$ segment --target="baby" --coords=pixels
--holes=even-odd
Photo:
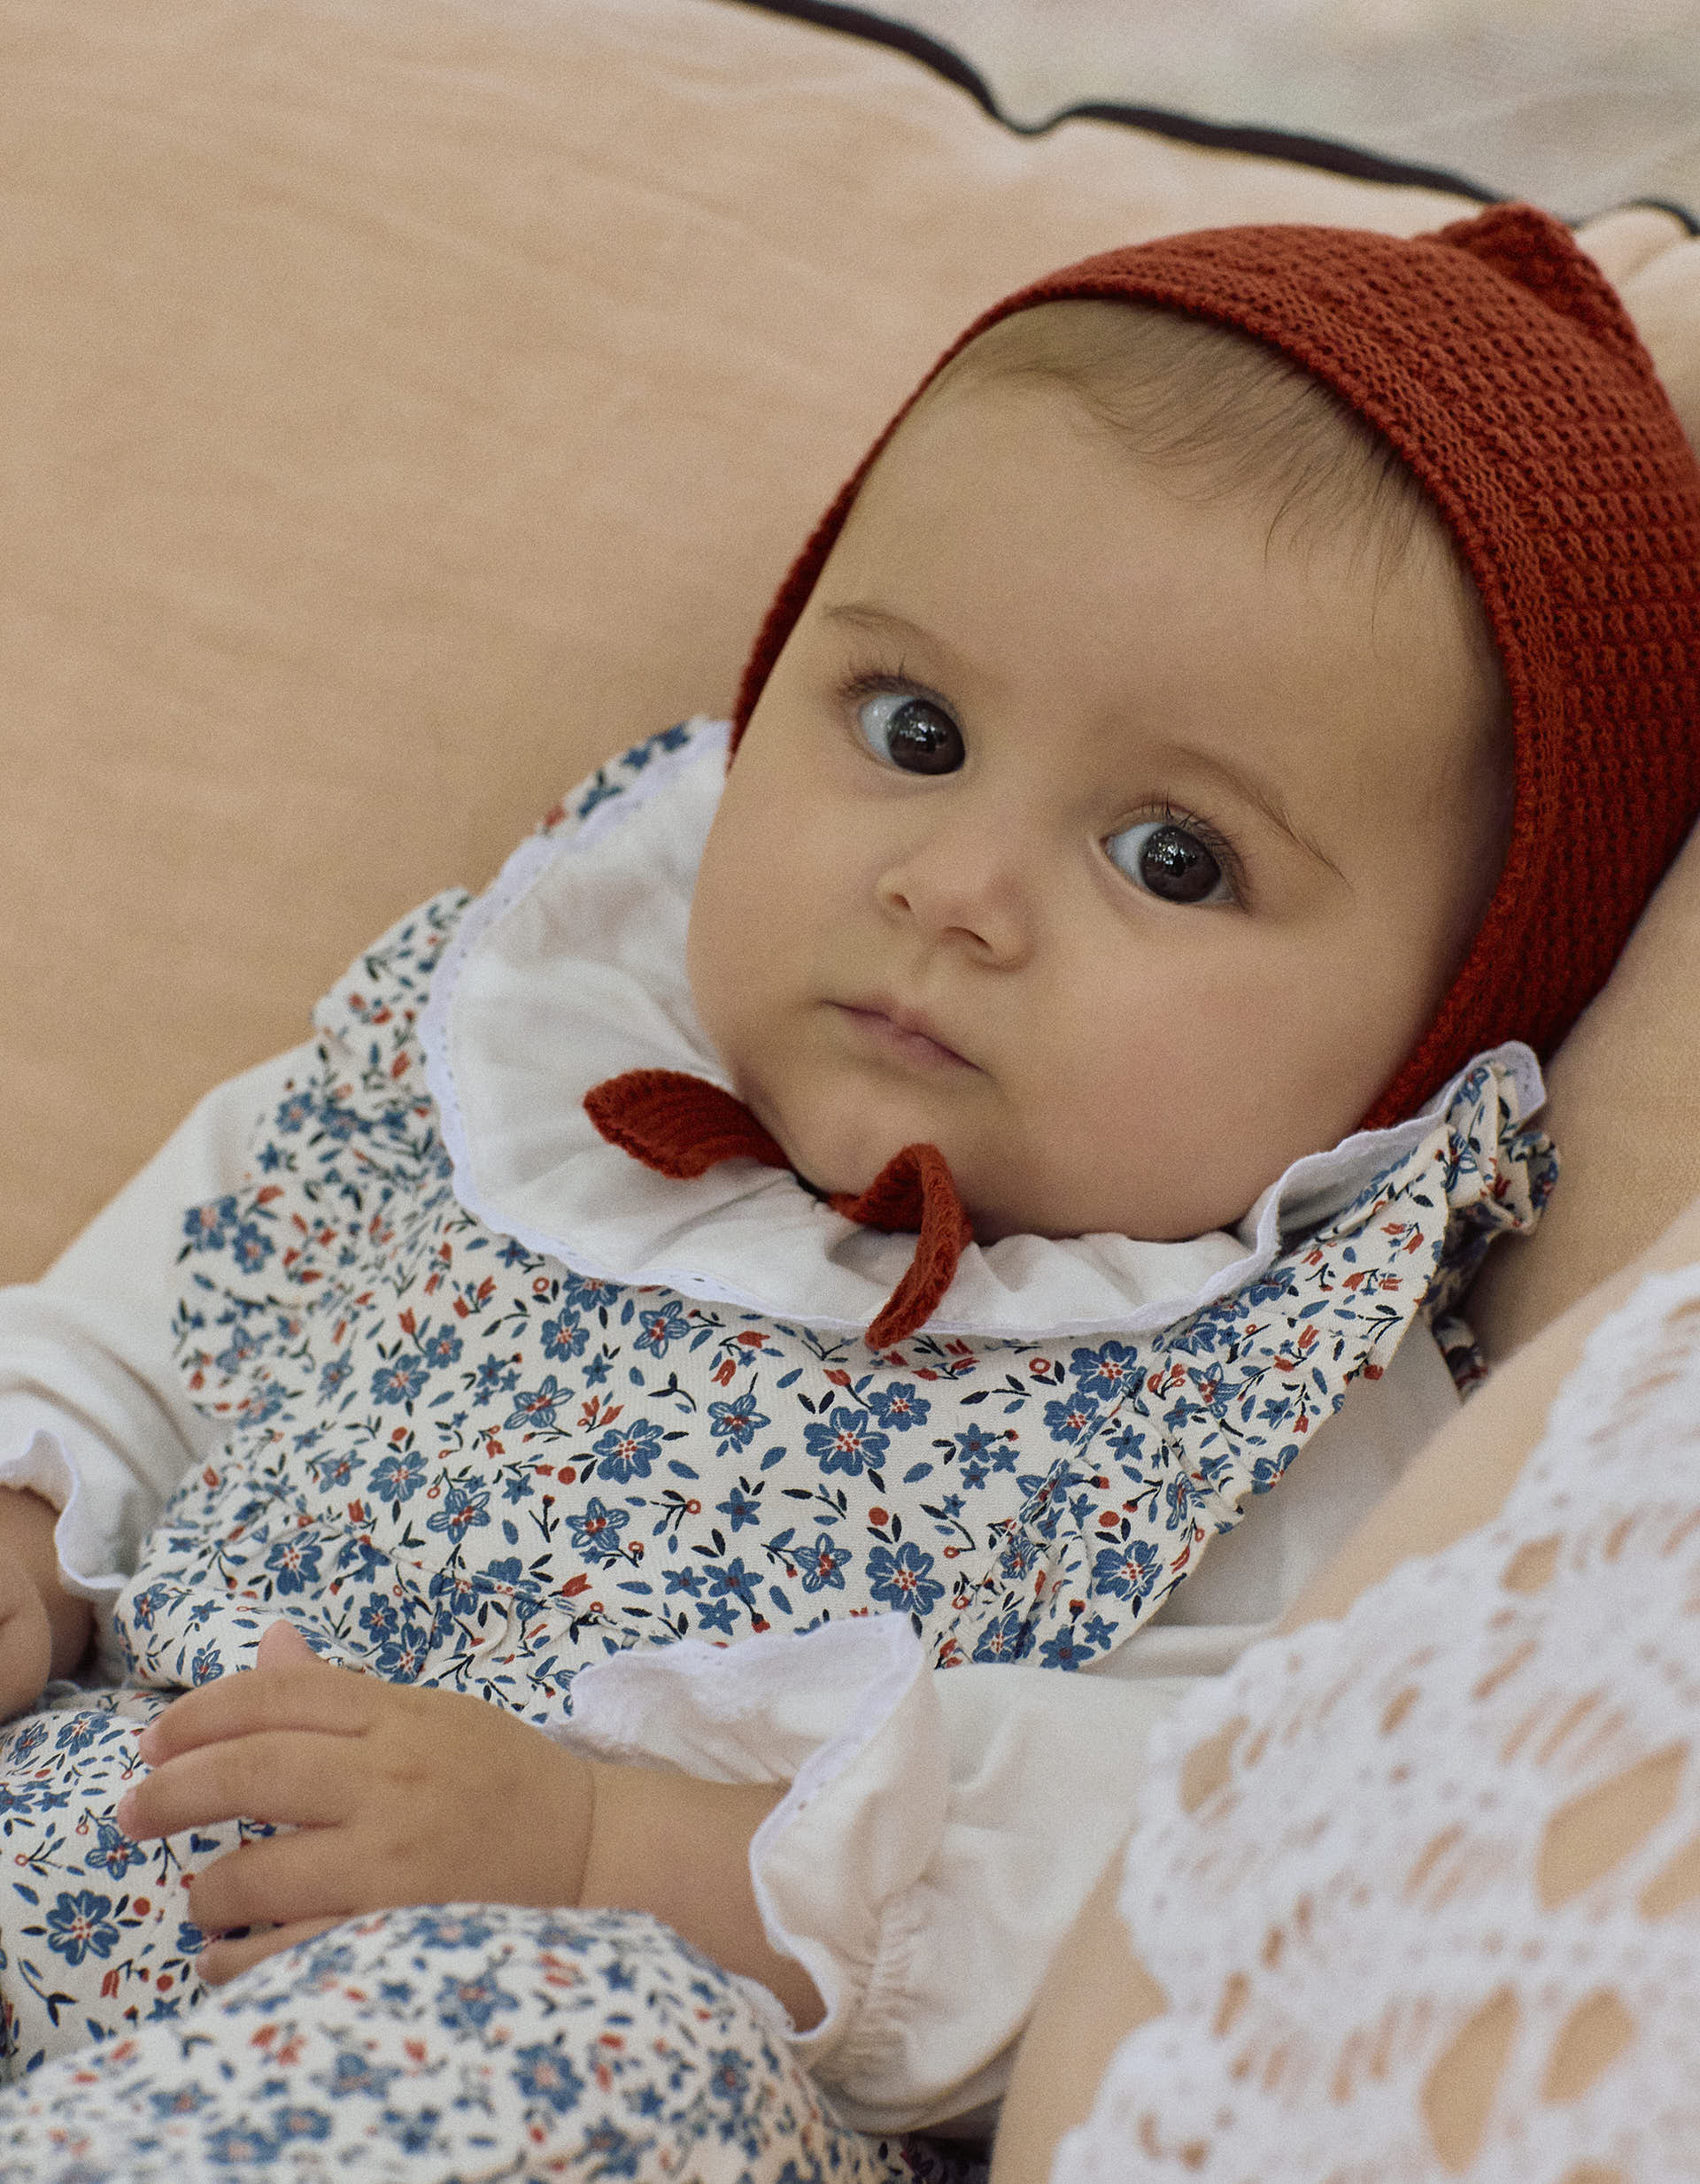
[[[1292,228],[1187,235],[1087,261],[1008,300],[968,333],[879,443],[803,552],[757,641],[731,731],[687,723],[605,768],[479,899],[440,897],[375,945],[320,1008],[317,1041],[219,1093],[44,1281],[0,1309],[0,1697],[28,1709],[96,1643],[112,1687],[60,1693],[4,1733],[6,2040],[25,2064],[120,2032],[137,2109],[195,2089],[196,2130],[236,2129],[236,2110],[168,2025],[183,1997],[354,1915],[444,1902],[532,1907],[545,1956],[570,1945],[556,1905],[646,1910],[785,2002],[789,2038],[853,2122],[908,2124],[971,2111],[1125,1812],[1144,1723],[1269,1624],[1456,1400],[1434,1340],[1492,1234],[1533,1223],[1551,1178],[1535,1067],[1598,985],[1700,804],[1700,476],[1619,305],[1561,228],[1514,207],[1416,242]],[[972,1847],[920,1873],[880,1813],[868,1708],[844,1730],[841,1626],[885,1609],[923,1640],[978,1799]],[[939,1988],[875,1965],[854,1927],[871,1890],[962,1937],[1021,1927],[1032,1968]],[[531,2142],[562,2129],[559,1987],[501,1988]],[[324,1945],[281,1961],[267,1995],[305,2008],[347,1965]],[[240,1988],[194,2004],[196,2039],[228,2059],[251,2043]],[[472,2005],[432,2030],[455,2069],[491,2066]],[[662,2098],[638,2065],[612,2095],[631,2130]],[[1040,1844],[1060,1879],[1034,1884],[1010,1843]],[[357,1993],[364,2071],[387,2036]]]

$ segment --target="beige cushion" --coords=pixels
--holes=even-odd
[[[0,0],[0,469],[7,488],[0,665],[5,693],[0,975],[0,1279],[33,1274],[212,1082],[304,1034],[307,1007],[363,941],[438,885],[482,882],[532,816],[591,760],[692,710],[725,706],[757,615],[804,529],[890,408],[950,335],[986,300],[1056,262],[1163,229],[1251,217],[1334,220],[1407,231],[1457,214],[1456,202],[1081,123],[1023,141],[904,57],[716,0]]]

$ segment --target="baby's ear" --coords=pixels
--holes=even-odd
[[[1559,222],[1530,205],[1515,204],[1494,208],[1471,220],[1452,223],[1434,232],[1432,239],[1468,252],[1585,329],[1601,345],[1647,368],[1649,360],[1632,318],[1600,268]]]

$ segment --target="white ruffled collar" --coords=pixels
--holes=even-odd
[[[909,1264],[914,1239],[864,1228],[831,1211],[789,1174],[732,1161],[686,1183],[655,1174],[599,1137],[581,1102],[601,1080],[638,1067],[684,1070],[732,1089],[696,1017],[684,975],[684,939],[697,866],[724,777],[727,724],[698,721],[576,825],[525,841],[459,923],[436,973],[422,1026],[429,1082],[443,1118],[459,1202],[489,1227],[587,1275],[679,1293],[827,1330],[862,1329],[873,1319]],[[1108,1234],[1059,1241],[1023,1235],[967,1249],[928,1333],[1033,1339],[1155,1331],[1233,1291],[1267,1269],[1288,1236],[1342,1208],[1370,1179],[1433,1132],[1454,1090],[1450,1085],[1419,1116],[1294,1162],[1234,1231],[1156,1245]],[[1494,1051],[1520,1122],[1545,1096],[1534,1055],[1515,1043]]]

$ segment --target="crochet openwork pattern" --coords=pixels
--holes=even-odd
[[[1171,1998],[1171,2010],[1123,2041],[1086,2124],[1062,2142],[1054,2184],[1186,2178],[1192,2184],[1397,2184],[1462,2176],[1507,2184],[1663,2184],[1700,2174],[1700,1268],[1652,1279],[1596,1333],[1498,1522],[1433,1558],[1405,1564],[1347,1617],[1256,1648],[1221,1686],[1164,1726],[1141,1825],[1129,1848],[1121,1903],[1140,1955]],[[1189,1812],[1185,1761],[1212,1740],[1226,1773]]]

